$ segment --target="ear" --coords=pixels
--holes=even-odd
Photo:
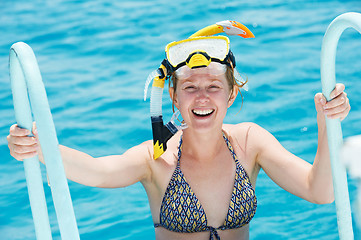
[[[238,88],[239,87],[235,86],[234,85],[232,93],[230,93],[230,94],[228,102],[228,109],[233,104],[238,94]]]
[[[174,105],[177,109],[179,109],[178,104],[177,98],[177,94],[175,92],[173,87],[169,87],[169,92],[170,98],[171,98]]]

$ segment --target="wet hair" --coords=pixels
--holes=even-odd
[[[248,77],[244,82],[239,82],[234,76],[234,69],[227,65],[226,73],[225,73],[229,89],[230,89],[230,95],[232,95],[235,88],[233,87],[236,86],[236,92],[237,90],[239,94],[240,93],[242,101],[241,107],[242,109],[243,103],[243,98],[242,94],[240,90],[248,81]],[[174,93],[175,93],[177,89],[177,85],[178,79],[175,72],[173,72],[169,79],[169,87],[173,87],[174,89]],[[174,99],[172,99],[172,109],[174,113]]]

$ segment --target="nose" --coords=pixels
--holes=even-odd
[[[197,95],[196,102],[201,103],[205,103],[209,101],[209,95],[206,89],[204,88],[200,88],[197,93]]]

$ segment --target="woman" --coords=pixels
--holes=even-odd
[[[186,125],[166,141],[159,141],[154,136],[154,147],[150,140],[128,150],[123,155],[94,158],[84,153],[64,146],[60,147],[66,175],[70,180],[89,186],[108,188],[115,188],[128,186],[140,181],[147,192],[157,239],[249,239],[249,223],[255,213],[257,204],[254,188],[259,170],[262,168],[274,182],[289,192],[314,203],[329,203],[334,200],[331,171],[326,132],[325,117],[344,119],[350,110],[349,102],[343,84],[337,84],[331,95],[332,101],[327,102],[321,93],[316,94],[314,99],[317,113],[318,133],[318,148],[313,165],[288,152],[270,133],[256,124],[247,122],[234,125],[222,124],[227,111],[236,99],[239,89],[244,83],[238,84],[234,76],[235,71],[235,60],[229,48],[229,40],[225,37],[195,37],[167,45],[167,57],[161,66],[161,72],[156,79],[161,81],[168,77],[172,78],[172,84],[169,88],[169,93],[175,107],[179,110]],[[40,161],[44,162],[38,142],[36,130],[34,130],[35,137],[27,137],[28,131],[13,125],[7,138],[11,155],[19,161],[39,154]],[[164,143],[164,152],[157,153],[160,143]],[[218,50],[223,50],[224,57],[217,56]],[[160,119],[152,118],[153,124]],[[159,83],[155,83],[153,87],[159,87]],[[176,51],[172,55],[173,46]]]

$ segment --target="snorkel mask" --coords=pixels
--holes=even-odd
[[[212,35],[224,32],[228,35],[237,35],[246,38],[254,38],[253,34],[246,26],[234,21],[223,21],[202,29],[195,33],[187,39],[168,44],[165,49],[166,53],[166,57],[162,62],[159,68],[152,72],[148,77],[145,85],[144,94],[144,100],[146,100],[148,87],[153,79],[150,101],[150,109],[153,137],[154,159],[159,158],[167,149],[166,142],[179,130],[187,128],[186,124],[177,125],[175,122],[179,115],[179,111],[176,111],[169,122],[164,126],[162,112],[162,97],[165,81],[171,77],[174,72],[179,77],[186,78],[191,76],[193,72],[201,68],[209,74],[214,75],[224,74],[228,66],[234,70],[235,78],[240,81],[241,78],[235,67],[236,63],[233,54],[230,50],[230,42],[227,36],[212,36]]]

